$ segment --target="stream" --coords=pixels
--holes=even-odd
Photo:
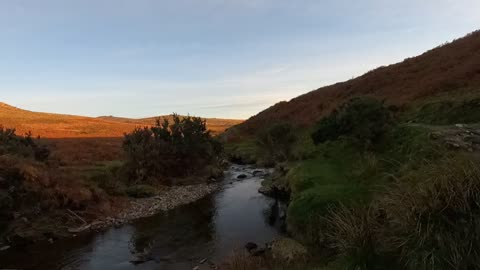
[[[219,191],[193,203],[150,217],[140,219],[119,228],[112,228],[100,233],[86,235],[71,239],[61,239],[52,244],[46,243],[29,246],[20,250],[13,249],[0,252],[0,268],[51,270],[55,269],[146,269],[187,270],[199,266],[199,269],[209,269],[209,263],[219,263],[235,249],[242,248],[248,242],[255,242],[261,247],[282,233],[285,213],[285,205],[258,192],[262,179],[272,171],[241,165],[232,165],[225,174],[223,187]],[[149,260],[140,264],[130,262],[143,253],[148,254]]]

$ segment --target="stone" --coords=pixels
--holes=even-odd
[[[247,177],[247,175],[245,174],[241,174],[237,176],[237,179],[246,179]]]
[[[4,251],[10,249],[10,247],[11,246],[8,245],[0,247],[0,251]]]
[[[133,259],[130,260],[130,264],[131,263],[135,265],[143,264],[144,263],[152,260],[153,258],[147,255],[143,254],[137,254],[139,255],[135,255]]]
[[[260,170],[254,170],[252,174],[255,176],[262,175],[264,174],[264,171]]]

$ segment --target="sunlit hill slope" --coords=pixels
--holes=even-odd
[[[311,125],[321,118],[329,113],[340,104],[355,96],[369,95],[385,101],[389,105],[404,106],[420,100],[440,95],[458,95],[459,93],[480,92],[480,31],[476,31],[462,38],[431,50],[419,56],[406,59],[401,63],[380,67],[361,76],[351,80],[320,88],[295,98],[288,102],[281,102],[259,113],[239,126],[245,131],[253,132],[259,128],[275,121],[288,121],[305,126]]]
[[[34,136],[40,136],[46,138],[69,138],[92,137],[122,137],[124,133],[132,131],[135,127],[155,124],[156,117],[141,119],[135,119],[112,117],[100,117],[96,118],[70,115],[34,112],[21,109],[0,102],[0,125],[9,128],[15,128],[18,134],[22,134],[31,131]],[[218,119],[207,119],[207,127],[215,133],[218,133],[233,125],[241,123],[241,120]],[[164,115],[159,118],[164,118]]]

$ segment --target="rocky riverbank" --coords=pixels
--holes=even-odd
[[[20,219],[12,228],[11,232],[5,237],[4,242],[0,241],[0,251],[6,250],[13,246],[22,246],[44,241],[48,241],[52,243],[57,239],[75,237],[79,234],[105,230],[113,226],[118,227],[140,218],[154,215],[162,211],[167,211],[183,205],[191,203],[200,199],[218,190],[222,185],[221,181],[216,183],[204,183],[191,185],[167,187],[159,191],[155,196],[148,198],[120,198],[122,202],[117,211],[112,211],[108,214],[95,214],[95,216],[101,216],[101,218],[88,219],[84,214],[72,211],[68,209],[64,210],[58,210],[48,215],[42,216],[35,220],[31,220],[24,218]]]
[[[200,199],[220,189],[221,183],[204,183],[200,184],[183,186],[173,186],[161,191],[156,196],[148,198],[130,198],[125,209],[113,216],[103,218],[88,224],[83,225],[77,228],[68,229],[72,233],[76,233],[88,230],[99,230],[107,228],[111,226],[120,226],[133,220],[154,215],[162,211],[167,211],[183,205],[191,203]]]

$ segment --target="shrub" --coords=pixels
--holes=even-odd
[[[172,125],[166,119],[162,124],[158,120],[155,126],[151,127],[137,128],[131,133],[125,135],[123,146],[127,156],[126,165],[130,181],[137,184],[151,181],[162,180],[170,180],[171,178],[184,177],[191,175],[199,171],[199,169],[218,162],[218,159],[222,151],[222,145],[212,137],[206,126],[206,122],[200,118],[192,117],[180,117],[174,114]]]
[[[257,135],[257,144],[262,153],[265,158],[270,159],[274,161],[283,161],[288,160],[291,156],[292,149],[293,145],[297,139],[295,135],[293,125],[286,123],[277,123],[264,130],[260,131]]]
[[[386,108],[382,102],[372,98],[362,97],[352,99],[335,110],[327,117],[323,118],[317,125],[316,130],[312,133],[312,138],[315,144],[319,144],[331,140],[335,140],[342,136],[348,136],[354,138],[357,142],[368,145],[377,142],[388,129],[393,119],[391,112]]]
[[[96,173],[90,177],[90,180],[94,182],[98,187],[104,190],[107,194],[112,195],[124,195],[125,193],[125,187],[124,183],[120,180],[114,171],[110,170],[100,172]]]
[[[20,157],[33,158],[39,161],[45,161],[48,159],[50,152],[46,147],[36,144],[32,138],[31,133],[28,133],[24,136],[19,136],[15,134],[15,129],[10,129],[0,126],[0,155],[7,154],[15,155]]]

